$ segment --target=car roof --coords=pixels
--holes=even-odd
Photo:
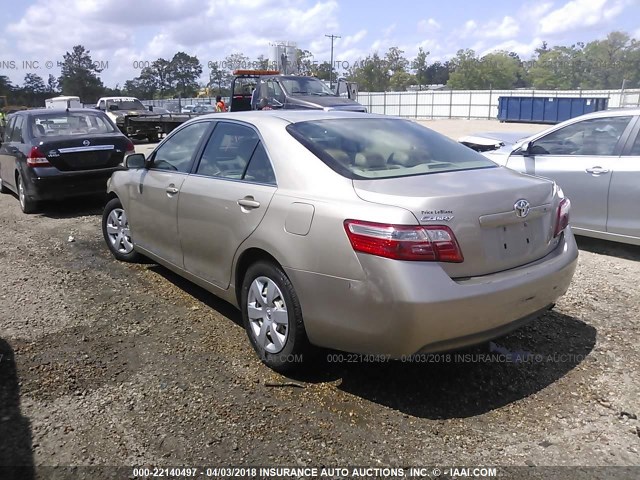
[[[70,109],[62,108],[37,108],[35,109],[31,109],[19,111],[21,112],[15,112],[31,116],[32,115],[39,115],[45,113],[57,114],[69,112],[72,113],[79,113],[100,114],[104,113],[92,108],[68,108]]]
[[[640,115],[640,107],[618,107],[620,108],[615,108],[588,113],[580,116],[572,118],[571,120],[580,119],[594,118],[614,116],[619,116]]]
[[[337,111],[311,110],[295,110],[273,110],[230,112],[225,112],[206,115],[199,117],[199,119],[208,118],[219,120],[235,120],[258,124],[275,123],[281,122],[294,123],[306,121],[339,119],[354,118],[352,119],[375,118],[380,118],[402,120],[410,120],[387,115],[372,114],[359,112]]]

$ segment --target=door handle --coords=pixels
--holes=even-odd
[[[251,196],[247,196],[237,201],[238,205],[244,208],[249,209],[255,209],[260,207],[260,202],[253,200],[255,199]]]
[[[590,168],[585,169],[586,172],[595,175],[605,174],[609,172],[609,169],[606,169],[599,166],[595,166]]]
[[[179,193],[179,189],[174,186],[169,186],[168,188],[167,186],[166,193],[169,195],[174,195],[178,193]]]

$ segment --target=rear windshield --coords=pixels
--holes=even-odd
[[[107,100],[107,108],[110,108],[112,106],[116,106],[118,110],[146,110],[146,107],[139,100],[135,99],[116,99],[114,100]]]
[[[36,138],[42,137],[112,133],[117,131],[106,115],[93,111],[89,110],[86,112],[71,112],[35,114],[30,116],[31,135]]]
[[[478,153],[444,136],[411,121],[394,118],[344,118],[293,123],[287,126],[289,133],[329,166],[343,176],[354,179],[364,179],[387,178],[463,170],[496,167],[494,163]]]

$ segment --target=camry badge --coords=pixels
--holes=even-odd
[[[56,150],[52,150],[48,152],[47,156],[50,157],[59,157],[60,155],[58,151]]]
[[[84,146],[88,146],[90,145],[90,141],[88,140],[84,140],[83,143]]]
[[[516,216],[520,218],[524,218],[529,214],[530,208],[530,204],[527,200],[523,199],[519,199],[514,205],[514,209]]]
[[[442,209],[437,210],[422,210],[421,215],[420,222],[434,221],[445,221],[447,222],[453,220],[454,216],[452,210]]]

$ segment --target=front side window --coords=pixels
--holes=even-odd
[[[388,118],[378,118],[354,117],[350,118],[308,121],[291,124],[286,127],[290,134],[336,172],[348,178],[361,179],[387,178],[482,168],[493,168],[497,165],[480,154],[444,136],[411,121]]]
[[[268,80],[264,85],[260,92],[266,91],[266,97],[271,105],[274,103],[274,100],[279,103],[284,103],[285,99],[284,94],[280,86],[277,81],[273,80]]]
[[[616,146],[625,129],[631,120],[632,116],[617,116],[611,117],[589,119],[572,124],[551,133],[535,141],[530,148],[530,153],[537,155],[592,155],[607,156],[614,155]]]
[[[242,180],[251,158],[259,142],[259,137],[253,129],[246,126],[233,123],[219,122],[215,129],[204,150],[196,173],[202,175]]]
[[[205,133],[210,126],[210,122],[198,122],[183,127],[172,135],[159,147],[154,156],[151,168],[188,173],[190,169],[193,157]]]

